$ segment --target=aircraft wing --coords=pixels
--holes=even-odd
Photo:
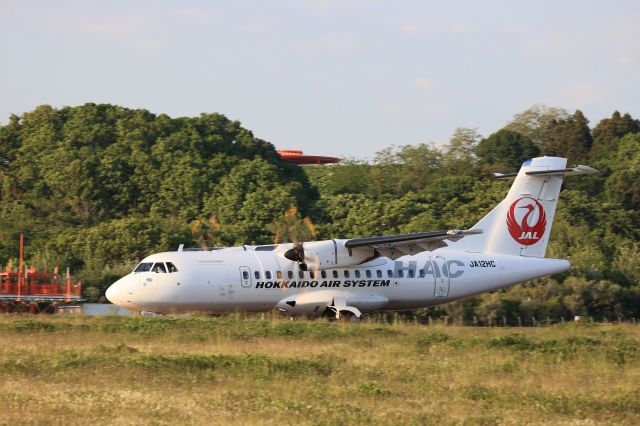
[[[467,235],[481,234],[483,231],[479,229],[470,229],[468,230],[447,230],[383,236],[349,239],[344,244],[347,249],[352,250],[363,247],[372,248],[382,255],[389,258],[394,259],[406,255],[412,255],[424,251],[431,251],[446,246],[445,240],[456,241]]]

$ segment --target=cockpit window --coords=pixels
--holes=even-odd
[[[155,263],[152,269],[153,272],[160,273],[166,273],[166,269],[164,263],[160,262],[156,262],[158,263]]]
[[[169,273],[178,272],[178,270],[176,266],[172,263],[171,262],[167,262],[166,265]]]
[[[141,263],[135,268],[134,272],[146,272],[150,271],[153,264],[154,263],[150,263],[144,262],[142,263]]]

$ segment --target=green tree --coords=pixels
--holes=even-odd
[[[584,162],[588,157],[592,142],[591,132],[588,126],[588,121],[581,111],[577,110],[573,115],[564,119],[552,120],[548,125],[544,147],[541,151],[544,155],[564,157],[568,159],[568,164],[575,164],[580,161]]]
[[[640,183],[640,133],[629,134],[616,141],[617,149],[613,157],[614,168],[605,183],[605,189],[607,196],[610,201],[618,204],[628,210],[635,211],[640,211]]]
[[[640,132],[640,121],[634,119],[626,112],[623,116],[616,110],[610,118],[606,118],[600,121],[593,130],[593,146],[591,152],[591,157],[602,157],[607,155],[607,153],[616,151],[616,140],[628,134]]]
[[[272,243],[274,238],[270,225],[277,221],[288,210],[293,207],[305,206],[304,193],[301,183],[295,182],[288,182],[281,170],[262,159],[257,157],[252,160],[241,160],[227,175],[222,178],[205,201],[204,210],[204,217],[213,217],[220,225],[221,230],[218,234],[222,241],[228,244]]]
[[[549,139],[548,131],[551,123],[569,119],[571,115],[564,109],[555,107],[551,107],[543,104],[536,104],[524,111],[515,115],[511,121],[503,128],[505,129],[519,133],[530,140],[544,152],[546,151],[548,139]]]
[[[531,140],[519,133],[505,129],[501,129],[481,141],[477,146],[476,153],[479,159],[480,163],[486,166],[493,171],[510,171],[517,170],[524,161],[538,155],[541,152]]]
[[[443,166],[448,173],[461,174],[472,174],[477,161],[476,152],[477,146],[481,139],[480,135],[475,128],[464,128],[460,127],[455,130],[448,143],[444,148],[443,159]]]
[[[249,242],[271,238],[270,222],[278,213],[262,214],[276,204],[286,206],[299,205],[304,211],[318,195],[299,166],[282,162],[271,144],[254,137],[251,132],[220,114],[202,114],[196,118],[185,117],[173,119],[165,115],[155,115],[143,109],[134,110],[112,105],[90,103],[80,106],[57,109],[44,105],[21,116],[12,116],[8,124],[0,127],[0,260],[15,257],[17,234],[25,232],[28,252],[44,253],[50,262],[72,267],[89,280],[88,287],[99,290],[105,282],[99,274],[110,277],[113,271],[154,251],[165,250],[180,243],[193,244],[199,237],[188,232],[190,224],[199,217],[211,217],[203,213],[206,200],[221,199],[220,185],[233,191],[231,183],[244,163],[263,162],[252,170],[256,176],[241,176],[239,180],[263,179],[266,183],[246,192],[242,202],[233,206],[238,209],[239,227],[247,231],[228,236],[224,243]],[[225,220],[236,219],[230,214]]]

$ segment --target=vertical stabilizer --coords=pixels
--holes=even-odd
[[[483,234],[469,236],[460,241],[459,246],[469,251],[493,254],[503,254],[536,257],[544,257],[555,213],[564,173],[572,171],[572,169],[566,169],[566,159],[557,157],[539,157],[525,162],[515,178],[507,197],[472,228],[483,229]]]

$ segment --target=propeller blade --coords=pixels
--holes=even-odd
[[[298,255],[298,251],[294,247],[286,251],[283,255],[288,260],[296,262],[300,262],[301,260]]]
[[[296,243],[292,248],[286,251],[283,255],[286,259],[299,263],[300,270],[307,271],[307,266],[305,262],[305,253],[303,247],[301,243]]]
[[[304,250],[302,246],[302,244],[296,243],[292,248],[288,250],[283,254],[285,258],[292,261],[299,262],[303,262],[304,260]]]

